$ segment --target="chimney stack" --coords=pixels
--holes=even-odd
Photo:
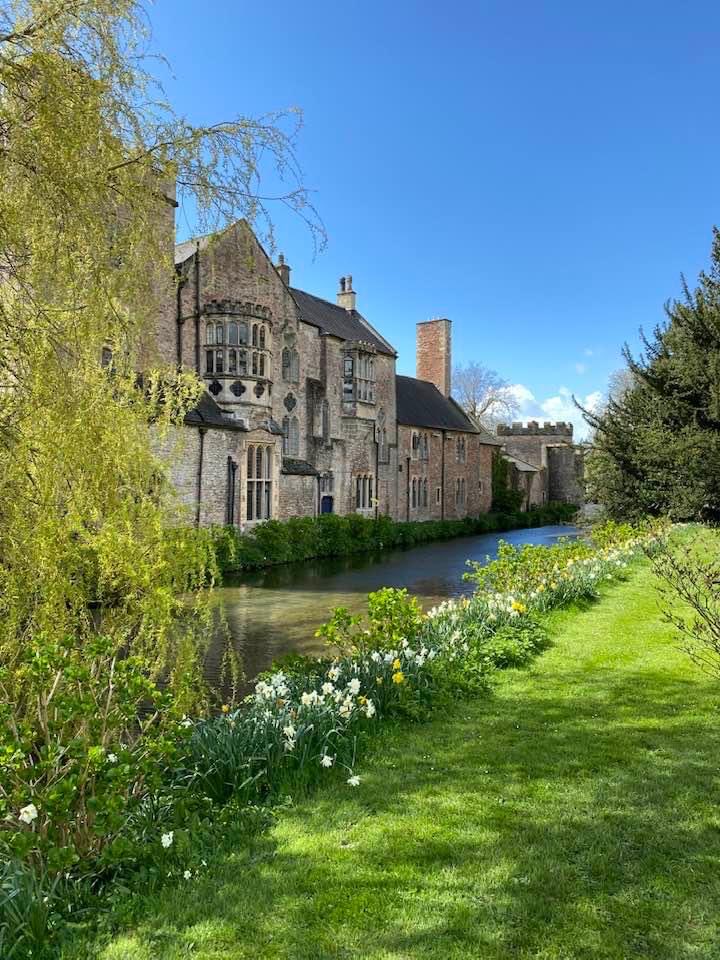
[[[443,318],[418,323],[416,327],[416,375],[418,379],[432,382],[445,397],[449,397],[451,390],[451,321]]]
[[[349,311],[356,309],[356,294],[352,287],[352,276],[348,275],[345,277],[341,277],[339,283],[339,289],[337,295],[337,304]]]
[[[278,262],[276,269],[280,277],[286,286],[290,287],[290,274],[291,270],[290,266],[286,264],[284,256],[281,252],[278,258]]]

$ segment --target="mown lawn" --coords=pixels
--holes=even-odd
[[[463,958],[569,960],[651,958],[701,960],[720,957],[720,685],[698,671],[678,649],[671,629],[661,622],[649,570],[644,566],[627,583],[612,588],[585,612],[564,612],[553,619],[554,646],[528,670],[506,672],[492,694],[427,724],[390,731],[371,760],[358,770],[364,780],[357,790],[338,782],[284,813],[272,830],[208,868],[207,876],[148,900],[138,927],[76,954],[109,960],[270,960],[327,960],[331,958],[459,960]]]

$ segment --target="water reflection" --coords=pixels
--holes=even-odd
[[[501,538],[512,544],[551,544],[561,537],[578,535],[572,526],[548,526],[539,528],[463,538],[379,554],[327,559],[281,566],[228,580],[215,592],[229,628],[233,644],[242,658],[246,677],[253,678],[278,656],[291,651],[314,654],[322,652],[322,643],[314,637],[315,630],[328,619],[334,607],[342,605],[357,613],[365,609],[366,594],[385,586],[405,588],[419,599],[426,609],[446,598],[470,594],[473,587],[461,579],[468,559],[483,561],[494,556]],[[219,661],[219,641],[209,663],[211,678]]]

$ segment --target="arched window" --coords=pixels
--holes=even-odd
[[[259,375],[264,378],[265,375],[265,355],[260,353],[259,358]]]
[[[291,456],[297,457],[299,454],[299,422],[297,416],[290,419],[289,432],[289,452]]]
[[[300,378],[299,369],[299,354],[297,350],[292,350],[292,382],[298,383]]]
[[[238,350],[238,375],[243,376],[247,374],[247,352],[244,350]]]
[[[417,505],[417,479],[413,477],[411,487],[411,507],[416,509]]]
[[[265,349],[266,341],[266,332],[264,326],[260,326],[259,331],[259,346],[261,349]]]
[[[214,373],[214,355],[215,355],[213,350],[206,350],[206,373]]]
[[[257,352],[253,352],[252,357],[252,375],[258,375],[258,356]]]
[[[222,344],[224,341],[224,329],[222,323],[217,323],[215,329],[215,340],[216,344]]]
[[[208,323],[206,327],[206,345],[215,345],[215,325],[212,323]]]
[[[228,328],[228,345],[238,345],[239,341],[238,336],[238,324],[234,321],[229,323]]]
[[[228,372],[232,374],[237,372],[237,351],[232,348],[228,350]]]
[[[248,344],[248,325],[247,321],[239,321],[238,326],[238,337],[239,343],[244,344]]]
[[[282,351],[282,379],[285,381],[291,381],[291,352],[286,346]]]
[[[215,373],[224,373],[224,350],[215,350]]]
[[[268,519],[272,514],[272,463],[273,455],[271,446],[252,445],[248,447],[247,460],[247,486],[246,517],[248,521]]]
[[[258,345],[258,325],[254,324],[252,327],[252,346],[257,347]]]
[[[428,481],[426,477],[423,481],[423,506],[426,507],[428,506]]]
[[[282,422],[283,442],[283,455],[289,455],[290,433],[290,417],[284,417]]]

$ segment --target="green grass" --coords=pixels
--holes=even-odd
[[[329,960],[334,957],[373,960],[496,960],[584,960],[647,958],[707,960],[720,957],[720,730],[718,724],[720,685],[699,672],[678,648],[670,627],[662,623],[647,566],[584,612],[566,611],[551,619],[554,646],[529,669],[505,673],[491,696],[459,707],[432,723],[390,730],[359,772],[364,780],[357,790],[337,782],[282,814],[273,829],[209,867],[206,876],[147,900],[137,927],[73,955],[115,960]]]

